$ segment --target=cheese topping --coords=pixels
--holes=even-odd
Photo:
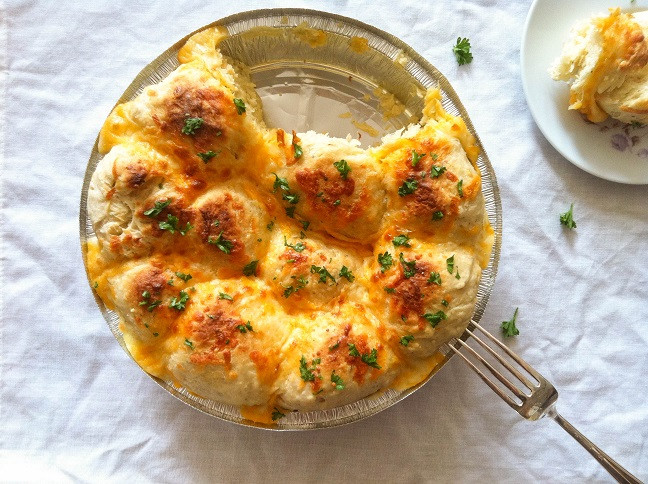
[[[209,28],[193,36],[179,52],[180,66],[160,83],[146,88],[136,99],[116,107],[102,127],[99,146],[104,155],[93,176],[89,192],[89,213],[97,236],[87,246],[88,271],[102,300],[119,314],[127,348],[145,370],[205,398],[240,406],[246,415],[260,421],[279,418],[289,410],[323,409],[347,404],[387,388],[406,388],[423,380],[439,363],[438,347],[464,330],[473,312],[481,270],[488,262],[493,234],[485,214],[480,175],[475,165],[478,148],[462,120],[443,111],[438,90],[430,90],[422,123],[385,137],[382,145],[363,151],[357,141],[337,139],[313,132],[295,134],[267,128],[262,122],[261,104],[243,67],[223,57],[217,47],[223,32]],[[308,41],[317,45],[320,37],[309,34]]]

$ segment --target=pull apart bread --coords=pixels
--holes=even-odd
[[[610,15],[603,17],[594,17],[577,23],[572,29],[569,37],[563,47],[561,55],[550,69],[552,79],[566,81],[571,84],[570,89],[569,109],[577,110],[584,114],[590,122],[600,122],[606,120],[610,116],[626,123],[648,123],[648,30],[648,12],[622,13],[620,8],[610,9]]]
[[[217,29],[207,29],[191,37],[179,53],[180,66],[163,81],[145,88],[134,100],[116,106],[102,128],[98,147],[103,155],[90,182],[88,207],[96,236],[87,246],[88,271],[103,302],[120,316],[122,332],[131,355],[147,372],[209,399],[236,406],[307,411],[349,404],[385,388],[407,388],[423,380],[438,362],[438,347],[463,332],[473,314],[481,271],[488,263],[493,236],[485,211],[475,142],[462,120],[443,111],[438,89],[428,91],[422,122],[385,137],[381,146],[364,150],[356,140],[332,138],[315,132],[289,134],[263,125],[261,103],[243,66],[225,58],[216,47],[222,36]]]

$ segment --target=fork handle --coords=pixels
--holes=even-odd
[[[556,411],[554,407],[548,411],[546,415],[550,417],[556,422],[591,454],[610,474],[616,481],[622,483],[641,484],[641,481],[633,475],[588,439]]]

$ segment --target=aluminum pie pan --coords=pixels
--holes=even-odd
[[[353,19],[330,13],[306,9],[281,8],[246,11],[223,18],[200,28],[181,39],[145,67],[122,94],[116,105],[133,99],[147,86],[161,81],[179,65],[177,53],[191,35],[216,25],[227,29],[229,36],[218,45],[226,55],[247,65],[264,104],[268,126],[300,130],[312,129],[343,138],[347,133],[358,134],[363,145],[375,143],[386,133],[404,127],[413,120],[420,118],[423,105],[421,93],[430,87],[439,87],[442,94],[442,106],[451,114],[461,116],[470,132],[474,135],[480,150],[477,162],[482,178],[482,187],[487,213],[494,232],[494,243],[488,266],[482,271],[473,321],[480,322],[495,280],[500,253],[502,230],[501,202],[494,170],[466,111],[448,80],[431,64],[401,40],[386,32]],[[440,362],[426,379],[405,390],[386,389],[353,403],[331,409],[306,412],[291,412],[274,424],[261,423],[243,417],[240,408],[199,397],[171,382],[146,374],[176,398],[196,409],[212,416],[245,426],[278,430],[304,430],[333,427],[358,421],[388,408],[422,387],[452,357],[451,353],[441,355]],[[87,207],[90,180],[102,156],[98,151],[98,136],[87,165],[80,201],[80,240],[84,262],[87,268],[86,243],[94,234]],[[296,112],[287,112],[291,97],[302,96],[309,92],[308,104],[317,104],[324,100],[329,103],[324,110],[334,112],[344,104],[348,107],[353,116],[333,119],[312,115],[313,106],[297,106]],[[119,326],[119,315],[107,308],[95,292],[95,299],[111,331],[121,346],[131,358]],[[386,119],[376,89],[392,94],[404,107],[402,112]],[[326,34],[326,41],[322,46],[294,34],[305,25]],[[354,38],[366,39],[355,49],[348,48]]]

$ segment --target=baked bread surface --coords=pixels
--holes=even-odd
[[[478,148],[462,120],[443,111],[438,90],[429,90],[421,123],[387,136],[380,146],[362,150],[357,141],[311,132],[291,134],[264,126],[260,101],[243,67],[223,57],[217,47],[221,32],[209,28],[191,37],[178,56],[182,64],[160,83],[146,87],[138,97],[115,108],[103,126],[98,147],[103,155],[90,182],[88,209],[97,236],[88,243],[88,273],[105,305],[119,314],[124,338],[131,355],[146,371],[203,397],[227,404],[303,411],[329,408],[353,402],[386,388],[406,388],[424,379],[433,367],[439,346],[463,332],[473,314],[481,271],[488,264],[493,234],[486,216],[477,161]]]

